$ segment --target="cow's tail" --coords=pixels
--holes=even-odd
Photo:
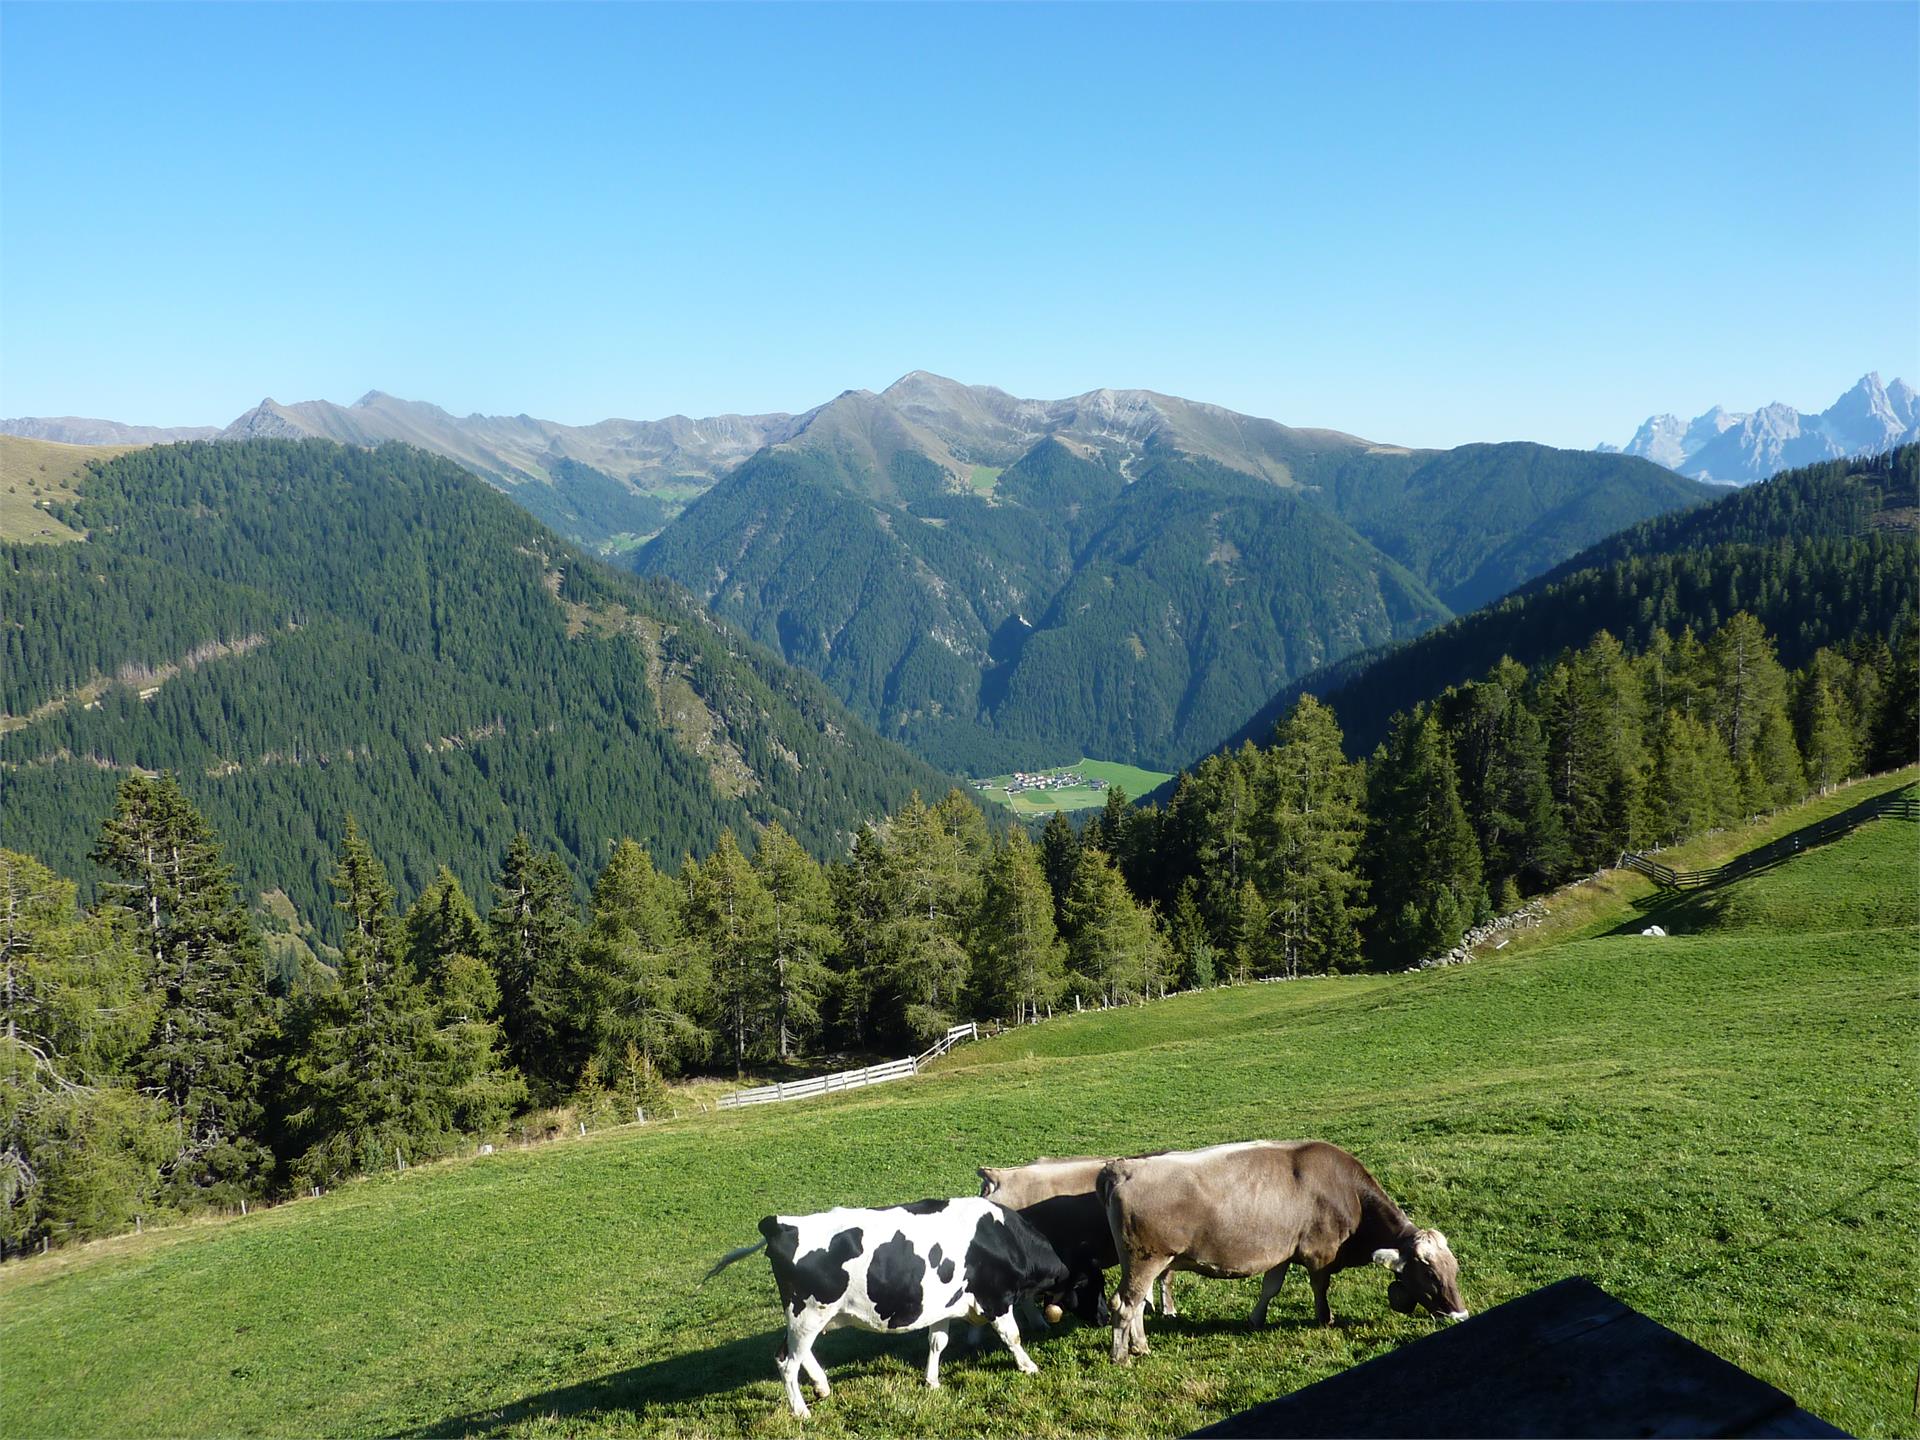
[[[1114,1165],[1110,1163],[1102,1167],[1096,1179],[1096,1193],[1103,1207],[1108,1207],[1112,1193],[1119,1181],[1119,1176]]]
[[[702,1278],[702,1283],[712,1278],[730,1265],[765,1248],[768,1242],[764,1237],[763,1240],[731,1250],[721,1257]]]

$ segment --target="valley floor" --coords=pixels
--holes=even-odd
[[[246,1218],[125,1237],[0,1269],[0,1433],[36,1435],[793,1435],[774,1375],[778,1304],[757,1258],[702,1286],[701,1273],[766,1213],[974,1192],[974,1167],[1052,1153],[1127,1152],[1250,1136],[1323,1136],[1354,1150],[1417,1221],[1447,1231],[1476,1311],[1570,1274],[1585,1274],[1646,1313],[1786,1390],[1818,1415],[1859,1435],[1913,1435],[1912,1300],[1920,1281],[1920,1167],[1912,1127],[1920,1092],[1915,825],[1888,818],[1769,872],[1661,908],[1670,939],[1641,938],[1650,896],[1602,885],[1538,940],[1454,970],[1241,987],[1052,1022],[957,1051],[929,1078],[820,1103],[707,1115],[375,1179]],[[924,1340],[836,1332],[818,1347],[836,1388],[805,1429],[811,1435],[1177,1433],[1404,1344],[1431,1326],[1390,1312],[1378,1272],[1337,1278],[1334,1329],[1312,1327],[1306,1286],[1294,1277],[1263,1334],[1245,1326],[1256,1283],[1184,1280],[1179,1319],[1148,1321],[1155,1353],[1125,1371],[1106,1363],[1104,1332],[1067,1325],[1031,1345],[1042,1374],[1021,1378],[1002,1349],[949,1354],[942,1392],[921,1387]]]

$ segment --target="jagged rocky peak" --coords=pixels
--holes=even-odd
[[[1848,456],[1875,453],[1920,438],[1920,405],[1912,388],[1901,379],[1883,387],[1877,373],[1869,372],[1827,409],[1814,414],[1777,401],[1747,413],[1730,412],[1717,405],[1682,428],[1673,414],[1656,415],[1644,423],[1624,448],[1625,453],[1642,456],[1696,479],[1742,484],[1766,478],[1782,469]]]

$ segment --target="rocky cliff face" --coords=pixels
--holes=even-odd
[[[1685,424],[1670,413],[1649,418],[1622,449],[1696,479],[1728,484],[1744,484],[1767,478],[1782,470],[1835,458],[1878,453],[1920,438],[1920,396],[1901,378],[1883,387],[1878,375],[1870,372],[1826,410],[1813,415],[1776,402],[1747,413],[1732,413],[1718,406]]]

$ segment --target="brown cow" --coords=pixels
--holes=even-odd
[[[1042,1157],[1026,1165],[1007,1167],[980,1167],[981,1195],[1008,1209],[1019,1211],[1052,1243],[1075,1276],[1090,1274],[1096,1277],[1119,1262],[1104,1204],[1096,1193],[1097,1178],[1113,1157]],[[1163,1274],[1159,1284],[1161,1314],[1171,1317],[1177,1313],[1171,1292],[1171,1273]]]
[[[1117,1364],[1148,1351],[1143,1322],[1144,1302],[1156,1279],[1172,1267],[1222,1279],[1265,1275],[1252,1320],[1260,1326],[1292,1263],[1303,1264],[1312,1284],[1318,1323],[1332,1324],[1326,1291],[1335,1271],[1375,1262],[1393,1271],[1388,1303],[1403,1314],[1420,1304],[1436,1316],[1462,1320],[1469,1314],[1457,1286],[1457,1264],[1445,1238],[1438,1230],[1417,1229],[1356,1158],[1332,1144],[1318,1141],[1252,1141],[1110,1162],[1096,1181],[1124,1272],[1113,1306],[1113,1359]]]

